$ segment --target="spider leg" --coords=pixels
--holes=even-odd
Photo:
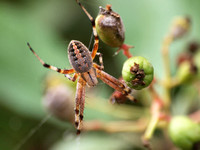
[[[82,97],[80,103],[80,111],[79,118],[80,120],[79,125],[77,131],[81,131],[83,124],[82,126],[83,122],[83,117],[85,102],[85,81],[83,85],[81,86],[83,86],[82,89],[83,87],[82,93]]]
[[[61,69],[51,65],[45,63],[35,52],[32,48],[28,42],[27,44],[29,48],[32,52],[42,64],[43,66],[50,69],[59,72],[57,73],[66,74],[70,74],[75,72],[75,70],[73,69],[65,70],[67,69]]]
[[[93,32],[94,38],[95,39],[94,42],[92,53],[91,55],[93,59],[94,59],[98,50],[99,40],[96,29],[95,24],[95,20],[94,19],[88,12],[85,8],[79,1],[80,0],[76,0],[76,1],[83,10],[90,20],[93,28]]]
[[[100,65],[100,70],[103,70],[104,68],[103,61],[103,57],[101,53],[97,52],[96,55],[99,56],[99,60],[101,67]]]
[[[75,126],[77,130],[77,135],[79,135],[81,131],[82,126],[83,114],[84,109],[85,95],[85,84],[86,84],[84,80],[81,77],[78,79],[76,91],[75,106]]]
[[[130,95],[132,91],[132,90],[117,79],[103,71],[98,69],[97,67],[96,69],[97,73],[97,77],[101,79],[102,81],[110,86],[116,90],[120,92],[124,95],[129,99],[132,101],[135,101],[135,98],[131,95]]]
[[[66,77],[70,80],[74,82],[75,82],[78,77],[78,74],[76,73],[75,72],[72,78],[69,74],[65,74],[65,78]]]

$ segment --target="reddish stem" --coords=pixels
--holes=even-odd
[[[134,47],[135,46],[131,46],[124,44],[121,45],[123,46],[119,47],[119,48],[115,54],[118,54],[119,52],[119,51],[123,50],[123,54],[128,58],[131,58],[133,56],[130,52],[129,49]]]

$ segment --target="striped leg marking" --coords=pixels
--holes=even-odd
[[[78,74],[76,73],[75,72],[73,76],[68,75],[70,74],[65,74],[65,78],[66,77],[70,80],[74,82],[75,82],[78,77]]]
[[[92,25],[94,38],[94,43],[92,53],[91,55],[93,59],[94,59],[98,50],[99,40],[96,29],[95,24],[95,20],[93,18],[85,8],[80,2],[81,1],[77,0],[76,1],[88,17],[90,20]]]
[[[97,77],[101,79],[104,82],[116,90],[120,92],[124,95],[130,100],[132,101],[136,101],[136,100],[131,94],[132,90],[117,79],[103,71],[98,69],[99,68],[96,68],[97,72]]]
[[[58,73],[65,74],[70,74],[75,72],[75,70],[73,69],[65,70],[67,69],[61,69],[51,65],[45,63],[35,52],[32,48],[28,42],[27,44],[29,48],[32,52],[34,54],[44,67],[45,67],[58,72]]]
[[[97,52],[96,55],[99,56],[100,68],[100,70],[104,70],[103,59],[103,57],[101,53]]]
[[[77,130],[77,134],[78,136],[81,132],[82,125],[83,115],[84,106],[85,98],[85,84],[86,84],[84,80],[81,77],[78,79],[76,91],[75,106],[75,126]]]
[[[77,129],[77,131],[81,131],[83,124],[82,126],[83,122],[83,117],[85,102],[85,84],[86,84],[83,80],[82,89],[82,93],[80,103],[80,111],[79,118],[80,120],[79,125]]]

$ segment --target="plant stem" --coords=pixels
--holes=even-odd
[[[149,123],[144,135],[144,139],[147,140],[151,139],[152,136],[157,125],[159,119],[159,115],[157,114],[153,114],[155,115],[152,115],[150,122],[151,123]]]
[[[169,50],[170,44],[172,43],[173,39],[173,38],[170,34],[166,36],[163,42],[162,49],[163,60],[164,64],[165,76],[165,80],[164,80],[165,82],[170,84],[171,82],[171,76],[170,65]],[[166,110],[168,110],[170,106],[171,102],[170,91],[171,88],[167,86],[164,87],[165,92],[164,90],[164,96],[165,106]]]
[[[85,121],[84,124],[83,129],[87,131],[95,131],[100,130],[108,132],[136,132],[140,132],[144,131],[148,123],[146,119],[141,119],[137,121],[112,121],[108,122],[96,121]]]

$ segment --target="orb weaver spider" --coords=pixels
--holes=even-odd
[[[81,6],[81,7],[88,17],[92,24],[93,29],[94,41],[92,52],[90,53],[89,49],[81,42],[76,40],[73,40],[69,43],[68,48],[68,58],[70,63],[72,67],[72,69],[61,69],[46,63],[38,56],[32,48],[29,43],[27,43],[28,47],[37,58],[43,66],[50,69],[59,72],[57,73],[65,74],[65,76],[69,79],[74,82],[77,78],[78,80],[76,88],[75,105],[75,126],[77,130],[77,135],[79,135],[81,131],[82,125],[84,108],[85,100],[85,87],[86,85],[91,86],[95,86],[98,82],[97,78],[100,78],[103,82],[107,84],[111,87],[120,92],[132,101],[135,101],[134,97],[129,94],[132,92],[131,89],[117,79],[103,71],[103,63],[101,54],[97,52],[98,50],[99,39],[97,35],[94,19],[91,16],[78,0],[75,1]],[[100,55],[99,59],[101,64],[101,66],[93,62],[94,59],[96,55]],[[69,74],[73,74],[73,77],[69,76]]]

